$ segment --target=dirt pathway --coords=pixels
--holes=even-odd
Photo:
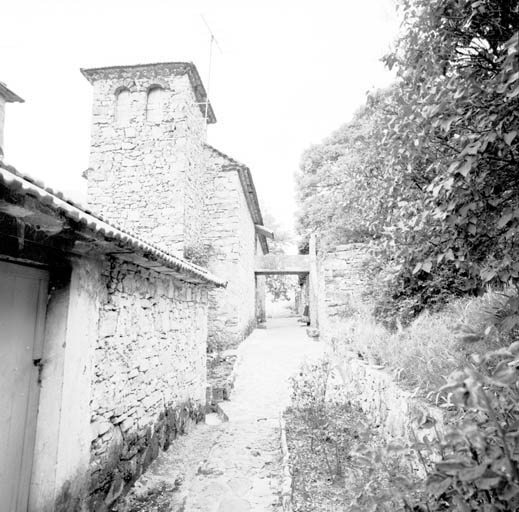
[[[240,346],[238,372],[231,401],[221,404],[230,421],[217,425],[199,425],[190,434],[175,441],[167,452],[161,454],[137,483],[131,497],[132,511],[237,512],[257,512],[280,511],[280,493],[281,461],[279,427],[279,415],[289,403],[288,377],[296,371],[303,360],[318,358],[322,352],[322,344],[307,337],[304,328],[297,325],[295,319],[271,319],[266,330],[257,330]]]

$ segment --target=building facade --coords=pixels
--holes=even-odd
[[[90,167],[86,174],[88,181],[88,200],[91,208],[176,255],[191,258],[228,281],[225,290],[214,290],[209,298],[209,339],[220,347],[234,346],[250,333],[256,322],[256,282],[254,273],[255,255],[268,253],[268,230],[262,229],[263,220],[251,173],[247,167],[207,144],[207,125],[217,121],[195,66],[189,63],[161,63],[155,64],[90,69],[81,71],[93,86],[93,113]]]
[[[206,149],[207,160],[206,175],[210,192],[208,196],[206,230],[203,235],[209,249],[208,269],[227,280],[227,288],[211,291],[209,298],[209,340],[219,348],[227,348],[235,346],[248,335],[255,326],[257,321],[264,321],[257,309],[256,289],[264,283],[264,276],[255,277],[256,255],[268,253],[267,236],[274,236],[266,231],[260,232],[263,221],[256,193],[249,168],[207,144]]]
[[[192,422],[202,418],[205,401],[208,292],[213,287],[225,284],[205,270],[164,251],[116,226],[1,164],[0,169],[0,320],[3,330],[0,359],[2,410],[10,412],[2,416],[1,433],[3,457],[0,462],[0,496],[8,511],[104,511],[143,472],[155,456]]]
[[[216,120],[195,67],[187,62],[81,70],[94,89],[90,168],[87,172],[89,205],[87,209],[0,161],[0,322],[3,332],[0,345],[1,408],[5,413],[0,424],[0,502],[8,511],[39,512],[106,511],[174,438],[203,417],[205,404],[207,339],[219,337],[226,346],[238,342],[255,324],[254,254],[269,250],[250,170],[206,144],[206,127]],[[4,104],[20,99],[0,83],[0,132],[3,136]]]

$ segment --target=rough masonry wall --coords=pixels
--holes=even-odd
[[[228,281],[226,289],[214,289],[210,292],[209,307],[209,338],[215,340],[222,343],[224,347],[234,346],[250,333],[255,324],[255,283],[254,268],[256,245],[255,228],[246,201],[237,170],[228,168],[228,160],[213,154],[209,154],[206,177],[209,194],[207,205],[207,222],[204,239],[209,246],[211,255],[209,269],[216,275]]]
[[[185,174],[184,191],[184,255],[186,255],[186,249],[193,247],[198,247],[203,236],[204,228],[206,220],[206,214],[205,205],[209,199],[210,189],[207,185],[207,181],[205,176],[207,164],[207,155],[205,151],[205,130],[203,137],[201,134],[202,130],[200,129],[197,137],[194,131],[190,140],[188,150],[188,159],[189,165]],[[198,114],[193,111],[193,118],[190,124],[195,125]]]
[[[437,438],[437,435],[443,436],[446,430],[445,411],[417,397],[414,391],[403,389],[390,372],[378,366],[369,365],[366,361],[359,359],[356,352],[348,352],[335,361],[336,374],[334,371],[332,385],[328,387],[337,400],[352,402],[359,407],[388,443],[392,441],[409,445],[424,441],[425,436],[430,440]],[[403,459],[406,463],[410,463],[411,467],[425,478],[423,466],[416,455],[410,459]]]
[[[422,421],[428,416],[436,420],[436,427],[441,433],[444,424],[442,411],[414,396],[414,392],[402,388],[390,372],[379,366],[371,365],[358,357],[357,353],[340,349],[336,354],[336,366],[342,381],[341,387],[345,397],[354,401],[380,430],[387,440],[396,439],[411,443],[421,439],[426,435],[430,438],[436,435],[432,427],[433,423]],[[362,307],[368,314],[370,310],[370,302],[365,296],[368,281],[365,266],[369,258],[368,246],[360,242],[336,246],[333,250],[320,254],[319,267],[319,330],[322,339],[330,342],[332,324],[352,316]],[[421,470],[417,460],[412,460],[415,469]]]
[[[337,246],[325,253],[321,253],[319,258],[318,295],[319,323],[321,335],[325,334],[326,330],[331,323],[350,316],[361,306],[370,307],[364,296],[367,286],[367,278],[365,266],[369,259],[368,245],[360,243],[352,243]]]
[[[203,213],[199,207],[202,191],[198,185],[204,170],[203,144],[206,137],[206,124],[196,100],[187,74],[177,74],[166,66],[159,65],[152,67],[121,69],[102,73],[92,81],[94,90],[90,167],[87,173],[89,206],[95,211],[165,249],[182,256],[185,239],[189,243],[200,234]],[[160,104],[161,114],[159,120],[150,120],[146,113],[148,93],[151,86],[160,86],[163,90]],[[116,119],[117,94],[122,87],[129,90],[128,103],[129,119],[123,124]]]
[[[206,377],[207,304],[208,294],[206,287],[188,284],[129,264],[113,263],[105,269],[106,296],[102,302],[93,366],[91,406],[92,447],[91,452],[91,476],[92,510],[101,510],[119,496],[142,472],[157,455],[160,449],[166,449],[177,434],[182,433],[190,419],[201,420],[205,397]]]

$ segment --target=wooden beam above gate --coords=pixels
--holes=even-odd
[[[307,255],[289,255],[268,254],[264,255],[256,255],[255,274],[258,275],[271,275],[308,274],[310,271],[310,257]]]

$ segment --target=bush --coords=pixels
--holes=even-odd
[[[340,386],[335,385],[332,365],[326,359],[310,365],[304,365],[292,380],[292,406],[284,413],[287,424],[287,439],[289,444],[293,478],[293,509],[302,512],[313,512],[335,510],[361,511],[374,510],[373,506],[377,500],[383,502],[383,506],[375,510],[396,512],[402,495],[414,495],[413,491],[404,487],[410,483],[409,465],[400,457],[390,453],[388,457],[374,456],[366,466],[360,459],[367,460],[368,455],[377,453],[382,441],[376,427],[360,408],[345,398]],[[356,455],[361,450],[365,451],[362,457]]]
[[[452,374],[449,383],[441,389],[448,395],[450,405],[456,409],[458,420],[438,446],[443,458],[435,464],[433,472],[428,476],[426,484],[428,498],[420,503],[420,510],[436,511],[443,510],[454,510],[462,512],[474,510],[495,511],[510,511],[519,509],[519,408],[519,343],[515,342],[508,347],[472,357],[470,366]]]
[[[474,352],[483,354],[489,350],[507,345],[514,339],[516,326],[510,318],[516,318],[515,307],[517,296],[515,289],[508,289],[504,292],[488,290],[484,296],[454,300],[440,311],[434,312],[424,311],[405,327],[395,320],[395,330],[390,330],[375,321],[368,309],[360,310],[352,317],[341,321],[331,326],[331,336],[334,349],[340,358],[345,356],[344,351],[353,352],[370,363],[387,366],[395,372],[401,382],[409,386],[418,388],[424,394],[431,393],[432,397],[435,390],[444,385],[448,376],[454,371],[461,368],[467,363],[469,355]],[[465,341],[472,341],[469,348]],[[506,329],[513,324],[513,330]]]

